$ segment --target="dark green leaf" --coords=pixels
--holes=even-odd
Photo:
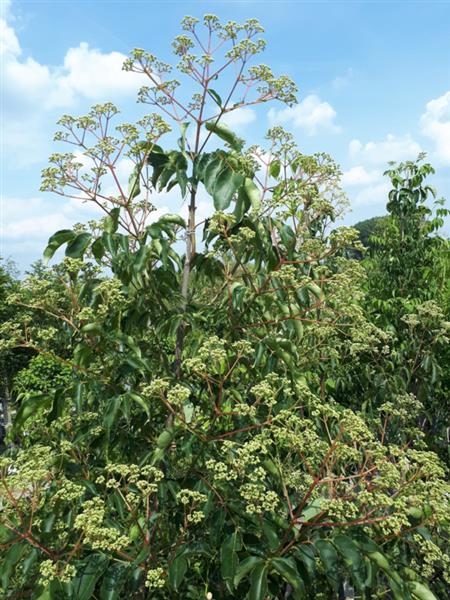
[[[249,600],[264,600],[267,594],[267,576],[268,568],[266,563],[262,562],[252,570],[250,578],[250,588],[248,596]]]
[[[178,589],[183,580],[187,570],[188,565],[186,560],[181,556],[177,556],[172,562],[169,567],[168,572],[168,576],[169,582],[172,587],[176,592]]]
[[[75,237],[75,233],[71,230],[60,230],[51,236],[48,241],[48,244],[43,254],[46,263],[52,258],[54,254],[58,249],[63,244],[70,241]]]
[[[100,591],[100,600],[119,600],[121,591],[123,590],[126,583],[126,576],[129,570],[129,566],[122,563],[112,563],[107,570],[103,579]]]
[[[230,592],[232,594],[234,577],[235,577],[238,564],[238,558],[237,551],[241,549],[242,545],[240,533],[239,532],[235,532],[225,539],[220,549],[221,571],[222,577],[226,582]]]
[[[263,559],[259,557],[255,556],[250,556],[244,560],[238,565],[234,579],[234,585],[237,587],[243,578],[247,576],[250,571],[255,567],[261,563],[263,563]]]
[[[284,558],[276,557],[271,560],[271,565],[281,576],[284,580],[292,586],[292,588],[303,595],[306,595],[306,590],[305,585],[298,572],[295,562],[290,558]]]
[[[69,242],[66,248],[65,255],[72,258],[82,258],[84,253],[88,246],[92,237],[90,233],[84,232],[79,234]]]
[[[95,589],[97,583],[104,573],[109,561],[107,557],[99,554],[95,554],[89,556],[84,566],[79,569],[77,577],[73,580],[74,600],[90,600],[93,596]]]
[[[325,573],[327,578],[334,590],[338,590],[340,579],[338,569],[338,556],[336,550],[330,541],[320,539],[315,542],[315,546],[317,549],[320,557],[325,569]]]

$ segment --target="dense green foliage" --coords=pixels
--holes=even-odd
[[[421,161],[393,166],[387,173],[393,183],[388,212],[367,259],[349,259],[349,248],[363,252],[356,229],[333,226],[345,203],[338,168],[327,154],[303,155],[290,135],[277,127],[267,132],[267,148],[249,147],[220,121],[227,112],[254,103],[278,100],[293,104],[295,87],[286,77],[275,78],[267,66],[247,67],[248,61],[263,48],[258,22],[220,24],[215,17],[205,16],[203,35],[194,19],[187,18],[174,45],[181,73],[192,78],[200,90],[188,105],[177,92],[178,82],[166,79],[170,67],[142,50],[135,50],[125,69],[147,74],[152,85],[141,90],[139,98],[161,109],[136,124],[118,125],[116,138],[111,132],[118,111],[111,104],[95,106],[87,117],[62,117],[58,140],[78,145],[90,167],[78,162],[74,154],[55,154],[43,175],[43,188],[95,202],[107,213],[102,220],[53,234],[44,254],[48,260],[62,246],[66,257],[54,268],[39,265],[20,283],[11,278],[3,284],[0,309],[6,311],[0,333],[1,359],[26,347],[34,357],[11,377],[14,418],[8,433],[9,446],[0,459],[1,484],[0,531],[0,584],[4,598],[56,599],[183,598],[227,599],[338,598],[350,589],[356,598],[443,599],[450,581],[450,558],[445,554],[449,520],[445,457],[445,398],[448,391],[448,242],[436,234],[445,214],[439,204],[436,218],[427,204],[429,166]],[[189,199],[188,223],[178,215],[165,215],[150,224],[151,193],[176,188]],[[207,194],[216,211],[205,223],[196,223],[197,194]],[[171,130],[160,114],[170,116],[180,133],[177,148],[164,148],[161,138]],[[116,163],[125,156],[135,164],[127,187],[117,178]],[[237,67],[237,79],[220,89],[218,80],[229,65]],[[196,236],[200,225],[204,239],[201,248]],[[116,194],[103,192],[114,182]],[[191,54],[196,43],[201,55]]]

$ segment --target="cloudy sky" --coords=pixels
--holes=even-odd
[[[136,75],[121,71],[123,60],[133,47],[143,47],[169,63],[171,40],[180,32],[179,21],[186,13],[197,17],[213,12],[223,19],[239,21],[256,16],[266,29],[267,48],[261,61],[271,66],[276,74],[288,74],[299,85],[299,104],[289,109],[277,103],[244,110],[235,117],[234,128],[251,144],[260,142],[269,126],[281,124],[294,133],[303,152],[327,151],[339,162],[344,173],[342,181],[351,202],[351,211],[344,220],[348,224],[383,213],[388,187],[382,175],[388,161],[414,158],[424,150],[438,171],[433,181],[440,193],[450,199],[450,3],[446,1],[327,1],[275,0],[206,2],[134,0],[0,0],[2,13],[0,22],[1,84],[1,171],[0,256],[13,258],[23,270],[41,255],[47,239],[55,231],[95,216],[90,206],[39,192],[41,169],[46,166],[49,153],[62,149],[52,142],[56,119],[63,113],[84,114],[93,103],[113,100],[120,108],[125,122],[145,114],[145,107],[135,104],[140,83]],[[161,209],[176,212],[184,209],[174,194],[154,200]],[[200,210],[208,211],[208,203],[204,200]]]

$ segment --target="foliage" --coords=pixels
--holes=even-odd
[[[374,235],[382,228],[386,221],[387,217],[385,216],[377,216],[356,223],[352,226],[359,232],[359,239],[366,250],[373,250],[372,237]],[[354,258],[363,259],[364,253],[356,251],[354,251]]]
[[[365,263],[368,274],[365,306],[372,321],[389,333],[393,350],[391,359],[378,366],[373,361],[365,367],[372,373],[354,379],[367,381],[373,390],[372,398],[381,405],[393,392],[412,393],[424,404],[419,419],[421,432],[436,449],[448,458],[447,444],[449,371],[450,357],[448,339],[450,331],[450,288],[447,274],[450,256],[448,240],[439,233],[449,212],[444,206],[443,199],[435,200],[431,207],[427,201],[430,196],[436,199],[436,191],[426,183],[426,177],[435,171],[420,156],[417,161],[392,165],[387,172],[393,186],[387,205],[388,215],[371,238],[372,249]]]
[[[410,360],[400,355],[391,331],[367,307],[370,278],[360,261],[348,259],[348,248],[362,249],[355,229],[331,226],[345,205],[338,167],[327,154],[303,155],[295,146],[292,136],[277,127],[267,132],[267,148],[249,147],[219,121],[223,115],[235,108],[272,99],[293,103],[294,85],[285,77],[276,79],[265,65],[244,70],[249,59],[263,48],[258,22],[220,24],[215,16],[204,16],[205,41],[194,18],[186,18],[174,45],[181,73],[194,79],[202,92],[186,105],[175,81],[165,79],[170,68],[142,50],[135,50],[125,69],[146,73],[152,84],[138,96],[171,116],[180,128],[178,149],[164,150],[160,143],[168,128],[159,115],[118,127],[121,140],[109,135],[117,110],[110,104],[95,107],[87,117],[63,117],[59,140],[77,144],[93,164],[89,172],[72,155],[56,154],[43,174],[43,188],[97,202],[106,213],[104,220],[53,234],[44,253],[47,260],[63,245],[67,258],[54,269],[29,276],[8,299],[24,312],[3,324],[11,348],[27,346],[40,354],[16,378],[16,412],[10,438],[16,442],[0,459],[2,502],[0,527],[2,592],[6,598],[65,599],[166,598],[334,598],[350,585],[359,598],[432,599],[442,596],[450,580],[449,558],[444,551],[449,519],[446,468],[418,434],[416,418],[424,408],[411,389],[396,385],[393,373],[383,404],[370,404],[377,391],[359,376],[369,364],[384,374]],[[415,307],[405,326],[421,332],[432,353],[447,341],[441,307],[429,302]],[[190,198],[188,224],[177,215],[165,215],[149,225],[150,193],[176,187]],[[197,248],[195,207],[198,189],[205,189],[216,211],[203,227],[203,248]],[[116,162],[126,155],[135,163],[128,190],[117,177]],[[218,91],[216,79],[230,66],[238,67],[229,92]],[[218,46],[226,61],[213,68],[213,49]],[[117,195],[101,195],[111,179],[116,183]],[[186,240],[186,253],[179,254],[180,237]],[[191,54],[195,43],[202,49],[199,57]],[[231,102],[237,88],[243,100]],[[256,87],[256,99],[246,97]]]

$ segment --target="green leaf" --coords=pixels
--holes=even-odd
[[[176,592],[177,591],[184,578],[188,567],[187,562],[182,556],[177,556],[172,562],[169,567],[168,572],[168,579],[170,584]]]
[[[100,262],[103,257],[105,253],[105,249],[101,238],[97,238],[92,245],[91,248],[92,253],[97,262]]]
[[[79,575],[73,580],[74,600],[90,600],[93,596],[97,582],[103,576],[109,561],[108,557],[98,554],[89,556],[85,565],[79,571]]]
[[[71,230],[59,230],[49,238],[47,246],[45,249],[43,254],[44,258],[44,262],[47,263],[53,256],[60,246],[67,242],[71,241],[75,237],[75,233]]]
[[[432,592],[429,588],[418,582],[414,581],[412,582],[408,582],[408,586],[414,598],[418,600],[438,600],[436,596]]]
[[[355,585],[359,590],[363,590],[365,587],[365,571],[363,557],[359,549],[352,539],[345,535],[339,534],[333,538],[333,543],[336,547],[341,555],[346,565],[349,569],[354,580]]]
[[[77,258],[82,258],[82,257],[88,246],[92,237],[90,233],[84,232],[79,234],[68,243],[65,253],[66,257]]]
[[[264,600],[267,594],[267,578],[268,566],[263,561],[259,564],[252,570],[250,580],[250,588],[248,596],[248,600]]]
[[[244,189],[247,196],[254,211],[258,211],[261,206],[261,195],[260,191],[256,185],[253,180],[247,177],[244,181]]]
[[[320,539],[315,542],[315,546],[317,549],[320,557],[325,569],[325,573],[328,580],[335,591],[338,590],[340,580],[338,570],[338,556],[336,550],[332,544],[326,540]]]
[[[100,591],[100,600],[118,600],[120,596],[120,593],[123,589],[126,583],[126,576],[130,566],[122,563],[112,563],[107,570],[103,579]]]
[[[220,550],[221,570],[221,574],[226,583],[231,594],[234,588],[233,582],[235,577],[238,564],[238,558],[237,551],[241,549],[242,545],[241,537],[239,532],[236,531],[227,538],[225,540],[222,545]]]
[[[312,579],[314,576],[316,566],[316,562],[314,548],[311,544],[302,544],[297,546],[295,552],[298,559],[305,565],[308,574]]]
[[[219,94],[214,90],[210,88],[208,88],[208,92],[209,94],[220,108],[222,108],[222,100]]]
[[[237,587],[243,578],[246,577],[251,570],[261,563],[263,563],[263,559],[259,557],[255,556],[250,556],[247,558],[238,565],[234,579],[234,585]]]
[[[143,409],[147,416],[148,417],[150,418],[150,410],[148,405],[141,396],[133,392],[127,392],[126,396],[128,397],[135,402]]]
[[[294,561],[290,558],[284,558],[276,557],[271,560],[271,566],[281,575],[283,579],[293,587],[293,589],[305,595],[306,595],[306,590],[305,585],[298,572]]]
[[[178,140],[178,144],[183,154],[186,152],[186,135],[188,127],[190,123],[188,122],[184,122],[180,124],[181,136]]]
[[[313,519],[317,516],[322,512],[322,505],[324,498],[322,497],[318,497],[311,501],[303,510],[300,516],[300,520],[307,522]]]
[[[3,555],[1,567],[1,581],[3,589],[7,589],[9,584],[9,580],[15,566],[20,560],[27,549],[27,543],[16,543],[9,548],[7,552]]]
[[[270,550],[274,550],[280,546],[280,540],[277,533],[277,530],[265,519],[262,525],[262,530],[267,541],[269,546]]]
[[[108,435],[111,430],[117,417],[120,408],[123,400],[123,396],[119,395],[110,399],[107,404],[104,410],[103,425]]]
[[[238,152],[242,150],[244,143],[237,135],[232,132],[226,124],[222,123],[218,123],[214,121],[207,121],[205,124],[206,129],[211,132],[215,134],[231,146],[232,149]]]
[[[20,406],[14,420],[13,430],[16,432],[20,431],[26,421],[31,417],[35,417],[40,410],[50,409],[53,399],[53,395],[50,391],[49,393],[30,393],[24,394],[21,398]]]
[[[236,218],[237,223],[241,222],[245,214],[250,208],[250,201],[243,187],[240,187],[238,191],[238,195],[236,200],[234,214]]]
[[[129,178],[128,183],[128,194],[129,200],[133,199],[140,194],[141,189],[140,188],[140,176],[142,168],[142,164],[138,162],[135,166]]]
[[[279,175],[281,167],[281,162],[277,159],[271,162],[269,168],[269,173],[271,177],[277,178]]]
[[[213,196],[214,206],[216,210],[224,210],[228,208],[234,195],[242,184],[245,178],[240,174],[234,172],[226,165],[219,173],[215,182]]]
[[[181,191],[182,197],[183,198],[186,196],[188,179],[186,171],[182,169],[178,168],[176,170],[176,180],[179,186]]]
[[[178,225],[181,227],[186,228],[186,223],[185,221],[180,215],[176,214],[170,214],[170,213],[163,215],[157,222],[162,224],[166,223]]]
[[[109,214],[104,221],[104,230],[109,233],[115,233],[118,228],[120,212],[120,208],[116,207],[111,210]]]
[[[224,165],[224,161],[220,158],[215,157],[210,160],[205,168],[204,176],[203,181],[207,192],[211,195],[213,195],[215,185],[218,173],[221,171]]]

